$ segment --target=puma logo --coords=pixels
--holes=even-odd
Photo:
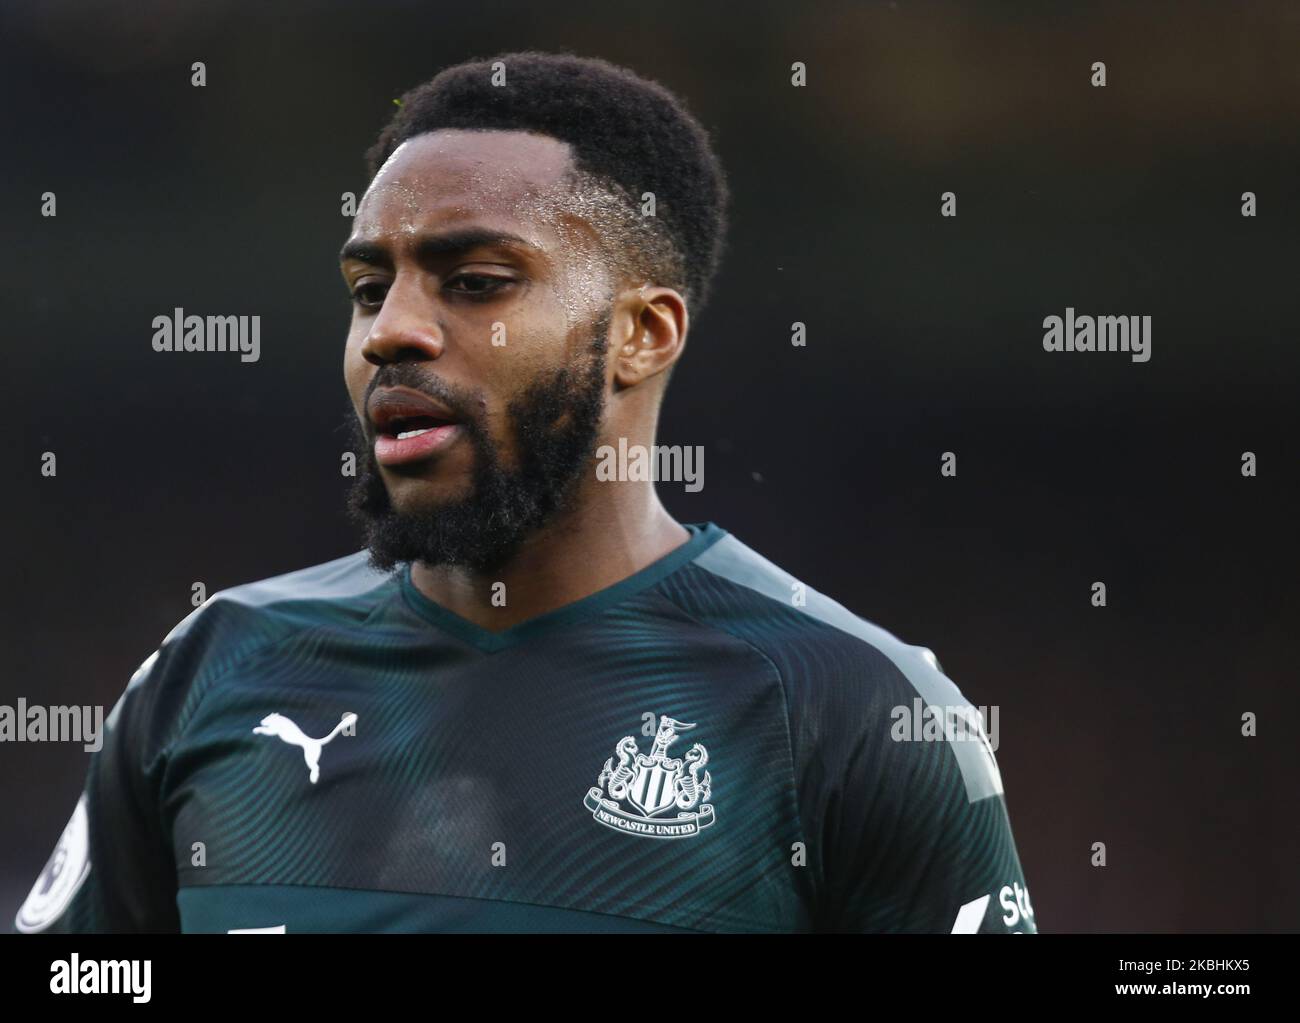
[[[309,737],[290,719],[278,713],[268,714],[254,730],[253,734],[277,736],[285,742],[302,748],[311,783],[315,785],[320,775],[319,764],[322,748],[345,729],[353,725],[357,719],[357,714],[348,712],[343,715],[338,725],[325,738],[317,739]]]

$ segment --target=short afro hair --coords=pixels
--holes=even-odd
[[[634,242],[622,238],[618,256],[624,269],[681,292],[694,314],[704,307],[724,246],[728,190],[723,169],[711,145],[708,133],[673,93],[658,84],[602,59],[569,54],[522,51],[455,64],[401,96],[400,108],[365,155],[371,180],[399,145],[415,136],[443,129],[490,129],[527,131],[551,136],[570,145],[575,165],[574,184],[588,181],[613,194],[621,213],[642,223]],[[640,195],[654,193],[656,217],[642,218]],[[504,64],[506,85],[493,85],[495,63]]]

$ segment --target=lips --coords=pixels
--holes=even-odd
[[[464,431],[453,412],[436,399],[415,390],[400,387],[376,390],[368,401],[367,412],[375,433],[375,457],[380,464],[388,466],[406,464],[424,459],[446,448]]]

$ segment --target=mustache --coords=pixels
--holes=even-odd
[[[368,407],[371,398],[376,389],[403,386],[427,395],[441,402],[466,427],[473,432],[479,432],[481,428],[483,401],[479,392],[469,388],[454,387],[438,376],[429,374],[412,362],[397,362],[381,366],[371,380],[363,397],[362,408]],[[364,427],[369,432],[370,426],[367,420]]]

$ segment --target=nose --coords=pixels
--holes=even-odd
[[[399,273],[384,296],[383,304],[373,319],[361,349],[364,359],[375,365],[408,360],[434,360],[441,356],[445,347],[444,335],[437,325],[434,304],[422,293],[417,280]]]

